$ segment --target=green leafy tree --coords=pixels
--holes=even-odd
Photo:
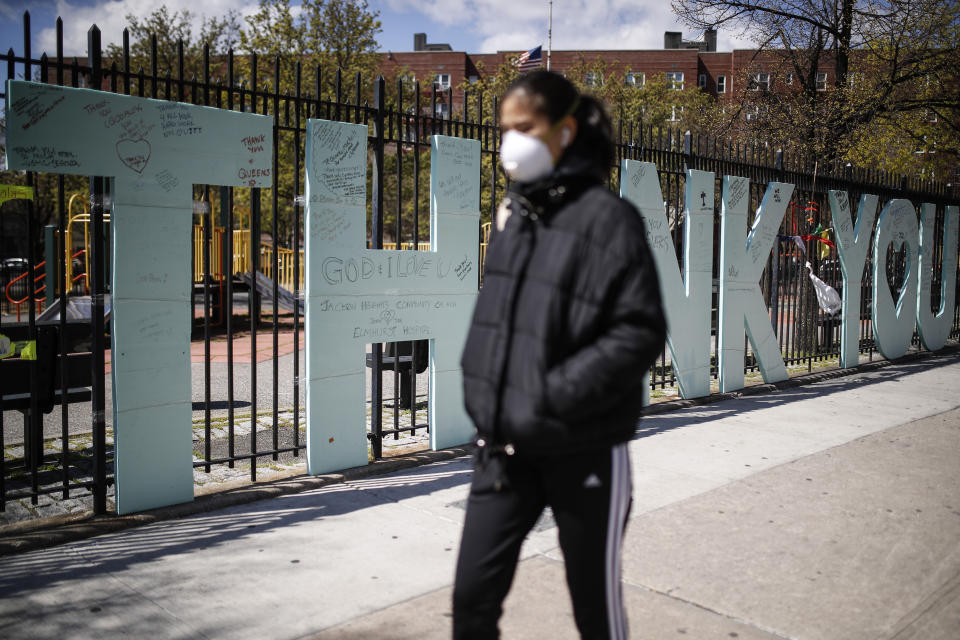
[[[919,172],[942,176],[956,169],[960,155],[960,110],[956,96],[960,80],[960,50],[957,46],[960,24],[960,2],[937,0],[798,0],[787,4],[774,0],[672,0],[673,9],[690,25],[699,28],[724,26],[752,36],[758,49],[754,69],[748,69],[734,83],[741,88],[736,101],[744,107],[729,112],[728,127],[754,138],[764,138],[793,147],[795,151],[829,166],[857,159],[886,169],[915,175]],[[752,74],[762,68],[779,87],[757,92]],[[937,153],[910,155],[906,152],[932,148],[935,141]],[[877,141],[896,146],[895,153],[884,153]],[[829,83],[822,74],[831,70]]]
[[[356,87],[356,76],[360,76],[361,101],[372,100],[372,83],[379,63],[376,38],[381,29],[377,11],[370,9],[366,0],[303,0],[296,9],[289,0],[260,0],[258,12],[246,18],[246,26],[240,33],[240,49],[249,54],[257,54],[258,83],[263,79],[278,87],[282,93],[294,94],[298,76],[298,63],[301,95],[318,97],[328,101],[334,98],[336,71],[340,69],[342,76],[342,100],[352,102]],[[290,238],[294,217],[294,177],[295,155],[303,152],[295,146],[292,132],[281,130],[279,134],[278,183],[278,222],[281,238]],[[245,81],[252,79],[251,56],[244,56],[238,67]],[[264,192],[264,198],[269,202],[272,194],[269,190]],[[316,86],[318,69],[320,73],[320,87]],[[304,182],[301,169],[301,190]]]
[[[211,57],[225,54],[239,43],[242,34],[237,10],[230,10],[222,17],[204,17],[201,21],[199,32],[195,35],[193,26],[195,14],[187,9],[172,11],[163,4],[143,19],[132,13],[126,16],[130,41],[130,68],[135,74],[141,67],[146,74],[151,71],[153,45],[152,37],[156,38],[156,60],[158,73],[162,75],[169,72],[172,78],[177,79],[179,62],[178,49],[182,42],[184,62],[184,79],[203,78],[203,50],[205,45],[209,45]],[[113,43],[107,46],[105,54],[108,60],[121,64],[123,55],[122,44]]]
[[[246,18],[247,26],[240,35],[241,48],[250,53],[256,53],[263,58],[264,72],[272,73],[274,59],[279,57],[283,65],[281,89],[292,90],[294,62],[300,61],[303,69],[312,74],[318,66],[323,70],[322,91],[329,95],[333,93],[336,69],[341,69],[344,89],[351,87],[358,71],[365,82],[363,97],[370,100],[370,83],[377,72],[379,61],[376,38],[381,30],[378,11],[370,9],[366,0],[305,0],[300,3],[299,11],[294,11],[290,0],[260,0],[258,12]]]
[[[787,4],[777,0],[672,0],[675,11],[690,25],[699,28],[723,26],[752,36],[758,50],[751,65],[735,80],[734,108],[728,110],[726,128],[741,141],[771,144],[804,158],[821,173],[832,173],[849,161],[904,174],[941,177],[957,171],[958,102],[956,98],[960,60],[957,44],[960,3],[937,0],[795,0]],[[800,351],[813,353],[817,328],[817,307],[806,278],[800,279],[799,306],[807,310],[796,324]],[[827,226],[821,214],[801,221],[800,233],[814,233],[820,225]],[[816,200],[822,197],[814,193],[806,196]]]

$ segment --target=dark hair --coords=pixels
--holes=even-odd
[[[509,86],[504,95],[504,99],[518,90],[527,96],[536,112],[546,116],[553,125],[568,115],[573,115],[578,125],[577,135],[564,154],[589,159],[598,165],[598,169],[607,172],[614,159],[615,152],[611,122],[601,102],[593,96],[581,94],[573,84],[561,74],[548,71],[538,71],[522,75]]]

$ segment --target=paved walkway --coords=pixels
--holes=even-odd
[[[956,639],[960,631],[960,355],[955,352],[817,384],[657,415],[643,420],[638,438],[630,445],[636,501],[625,542],[624,584],[633,638],[865,639],[886,638]],[[0,559],[0,625],[4,638],[416,638],[449,638],[450,588],[471,467],[464,457],[398,473],[354,481],[103,536],[42,551]],[[505,638],[575,638],[554,526],[547,515],[529,537],[502,624]]]

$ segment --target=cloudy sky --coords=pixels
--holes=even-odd
[[[474,53],[524,49],[547,44],[548,1],[542,0],[369,0],[370,8],[379,11],[383,29],[378,38],[381,50],[412,51],[413,32],[427,32],[429,41],[449,43],[455,49]],[[665,0],[555,0],[553,8],[553,49],[629,49],[662,48],[664,30],[682,30],[687,38],[699,37],[678,22]],[[55,20],[58,15],[64,18],[65,52],[69,55],[86,55],[86,31],[94,22],[101,28],[105,42],[119,41],[128,14],[144,16],[163,3],[155,0],[0,0],[0,51],[13,47],[18,54],[23,51],[22,16],[25,9],[30,10],[35,57],[43,51],[55,52]],[[257,0],[165,0],[170,9],[188,8],[199,15],[220,15],[230,8],[237,8],[243,14],[254,13]],[[720,32],[719,49],[724,50],[748,44]]]

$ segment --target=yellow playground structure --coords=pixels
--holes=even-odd
[[[209,282],[223,293],[225,277],[251,272],[251,241],[249,228],[239,228],[232,231],[232,258],[229,263],[229,273],[225,273],[224,255],[226,228],[214,225],[205,248],[206,221],[210,216],[199,216],[200,223],[193,225],[193,256],[192,273],[194,285],[205,282],[205,253],[209,253]],[[58,243],[65,255],[66,281],[70,292],[82,295],[90,294],[87,276],[90,271],[90,263],[92,236],[91,221],[86,194],[76,193],[70,197],[64,243]],[[299,271],[295,270],[295,249],[278,247],[276,283],[286,291],[302,290],[304,286],[304,251],[299,248]],[[269,279],[274,279],[274,248],[271,242],[260,240],[259,245],[258,270]],[[490,231],[490,223],[484,223],[481,228],[480,251],[480,269],[482,273]],[[45,262],[36,265],[38,287],[36,291],[37,299],[41,304],[46,295],[42,284]],[[234,219],[242,222],[250,219],[249,207],[236,204],[233,208]],[[20,311],[20,307],[27,299],[12,299],[10,291],[16,283],[12,280],[6,291],[7,297]],[[398,242],[383,242],[383,250],[398,250]],[[430,242],[418,242],[416,248],[421,251],[430,251]],[[415,244],[411,242],[400,242],[399,250],[412,250]],[[110,225],[110,213],[104,213],[104,225]],[[17,281],[28,276],[25,272]]]
[[[68,203],[68,218],[65,228],[65,242],[59,242],[59,230],[54,232],[57,243],[62,249],[65,255],[65,279],[67,291],[81,295],[89,295],[89,284],[87,275],[90,271],[91,222],[86,197],[80,194],[73,194]],[[28,303],[26,279],[31,276],[31,272],[25,272],[7,282],[2,293],[15,308],[18,322],[21,316],[21,305]],[[34,301],[38,311],[42,311],[48,298],[46,279],[46,259],[34,266],[32,275],[35,283],[35,296]],[[104,223],[109,225],[110,219],[109,213],[104,213]],[[59,293],[62,285],[58,281],[54,295]],[[59,274],[55,277],[59,280]]]

